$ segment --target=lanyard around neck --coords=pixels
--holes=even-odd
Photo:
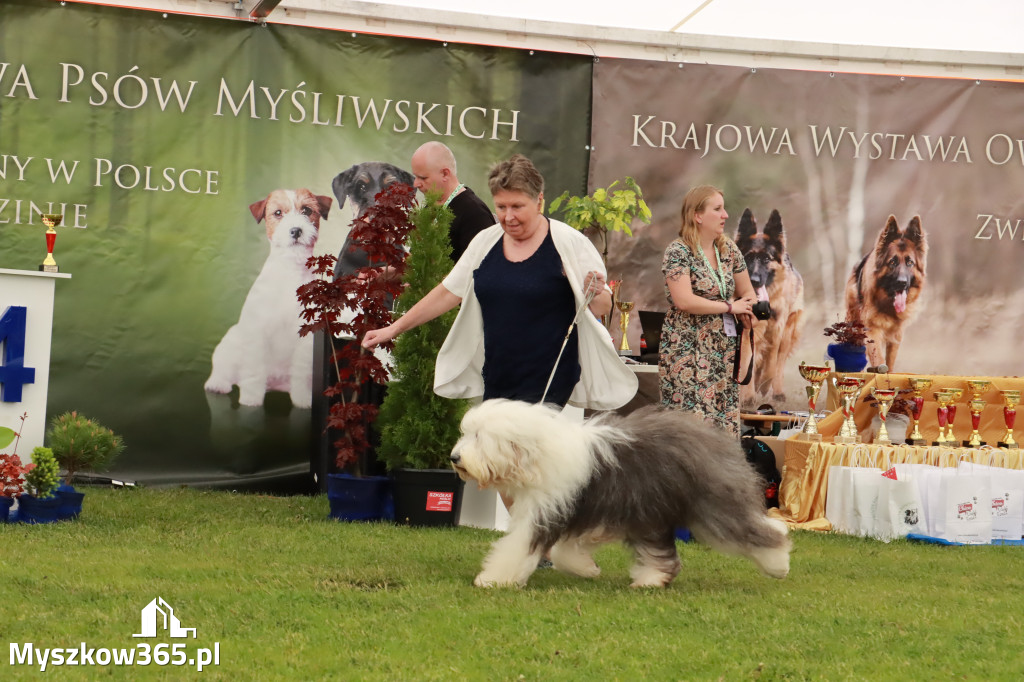
[[[459,183],[453,190],[449,195],[442,205],[443,208],[447,208],[450,203],[456,195],[460,193],[465,188],[465,184]]]
[[[727,300],[727,288],[719,254],[718,249],[713,247],[716,258],[717,269],[712,267],[708,259],[702,246],[701,245],[700,251],[705,263],[711,271],[713,275],[723,300]]]

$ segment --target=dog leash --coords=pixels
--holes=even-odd
[[[573,330],[577,325],[581,312],[587,308],[597,293],[592,291],[587,294],[579,308],[577,309],[573,319],[570,324],[556,359],[552,370],[539,403],[543,404],[555,374],[561,358],[570,336]]]

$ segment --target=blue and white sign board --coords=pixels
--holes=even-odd
[[[33,448],[43,445],[47,419],[46,411],[55,287],[56,279],[69,279],[71,274],[0,269],[0,425],[22,432],[17,451],[23,462],[28,462]],[[27,417],[22,425],[21,416],[27,413]]]

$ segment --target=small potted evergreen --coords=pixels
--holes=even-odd
[[[59,466],[50,448],[38,446],[32,450],[32,463],[26,466],[24,475],[26,491],[19,496],[18,517],[22,523],[56,523],[60,500],[54,493],[59,481]]]
[[[56,493],[61,502],[58,512],[58,519],[76,518],[80,514],[85,493],[75,490],[73,481],[76,474],[86,471],[102,471],[108,468],[124,449],[123,439],[111,430],[75,411],[71,411],[52,418],[47,433],[47,441],[57,461],[65,472],[63,483],[57,488]]]
[[[320,331],[329,342],[333,382],[322,392],[330,402],[324,437],[333,438],[335,473],[327,473],[327,486],[332,518],[343,520],[377,520],[387,517],[391,480],[385,476],[363,476],[363,466],[371,450],[370,426],[377,418],[378,406],[367,398],[369,384],[386,385],[390,374],[379,356],[362,348],[358,341],[370,330],[386,326],[393,320],[388,301],[400,293],[405,254],[403,246],[411,226],[408,215],[415,199],[415,189],[396,181],[376,195],[374,205],[352,222],[351,235],[353,245],[366,251],[371,264],[350,274],[334,276],[336,256],[328,255],[311,258],[308,264],[316,275],[312,281],[298,288],[297,297],[304,310],[300,336]],[[395,276],[378,276],[385,268]],[[392,344],[383,344],[390,351]]]
[[[464,485],[449,465],[451,450],[459,436],[459,426],[469,402],[440,397],[433,392],[435,361],[457,313],[453,310],[405,332],[395,340],[393,379],[381,407],[378,424],[380,435],[380,454],[395,480],[395,520],[399,523],[421,526],[456,525]],[[411,212],[410,219],[415,228],[410,235],[403,290],[396,303],[396,313],[405,312],[440,283],[452,268],[449,226],[454,216],[449,209],[437,204],[438,193],[427,193],[423,203]]]
[[[824,335],[834,339],[834,342],[828,344],[827,355],[833,359],[836,371],[843,372],[858,372],[864,370],[867,365],[866,345],[873,342],[867,338],[867,328],[863,325],[856,321],[841,321],[832,324],[824,329]]]

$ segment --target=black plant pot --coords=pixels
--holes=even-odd
[[[460,512],[464,483],[452,469],[397,469],[394,473],[395,522],[400,525],[421,526],[456,526]]]

